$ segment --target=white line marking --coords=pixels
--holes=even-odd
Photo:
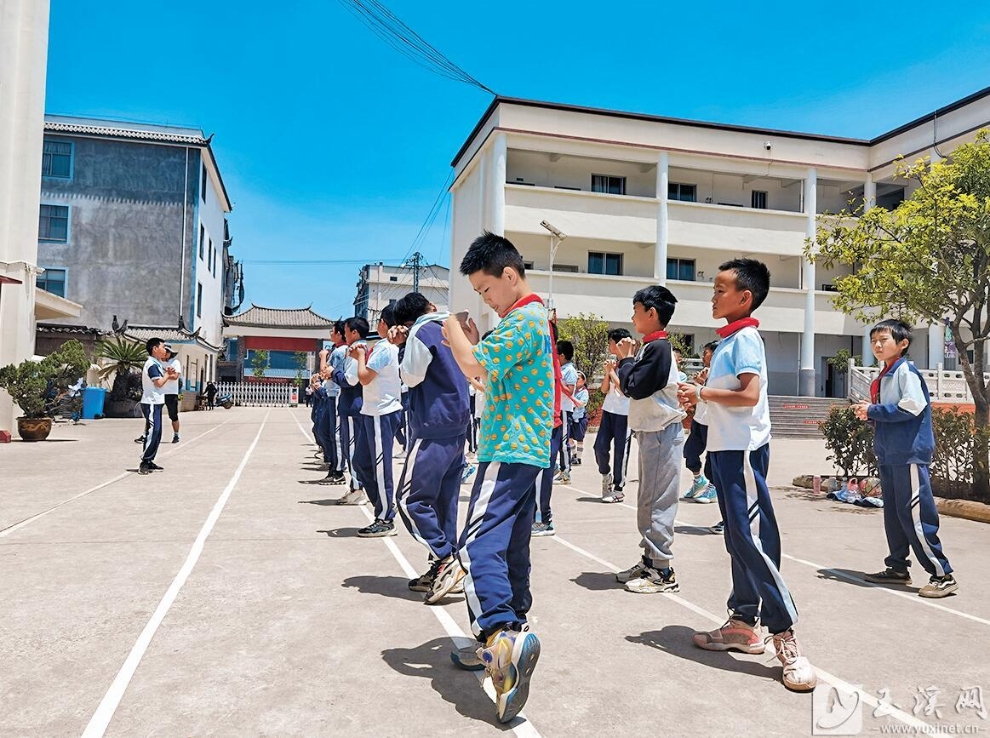
[[[449,613],[442,607],[430,606],[430,609],[453,642],[457,648],[476,643],[475,639],[466,635]],[[541,735],[524,713],[520,713],[509,725],[515,734],[521,738],[541,738]],[[382,541],[391,553],[407,577],[415,578],[419,575],[390,537],[382,537]],[[486,695],[495,703],[496,696],[491,682],[484,671],[472,672],[481,684]],[[293,412],[293,418],[303,434],[308,440],[315,442],[312,436],[299,422]],[[373,514],[363,506],[358,506],[369,522],[373,522]]]
[[[255,437],[229,482],[221,494],[201,529],[184,564],[169,587],[149,621],[143,630],[83,733],[83,738],[99,738],[104,735],[139,664],[159,627],[200,557],[207,538],[212,531],[258,442],[269,415],[268,411]]]
[[[111,485],[135,473],[130,471],[125,471],[117,476],[63,501],[46,510],[42,511],[4,529],[0,530],[0,538],[4,537],[53,512],[64,505]],[[182,451],[185,447],[230,421],[228,420],[191,439],[181,448],[175,449],[168,453],[163,454],[163,458],[173,455]]]

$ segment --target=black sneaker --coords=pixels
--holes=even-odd
[[[141,462],[138,469],[138,474],[143,475],[150,475],[153,471],[152,467],[144,462]]]
[[[173,445],[180,442],[180,438],[179,434],[174,434],[172,441]]]
[[[882,571],[864,575],[864,579],[868,582],[879,584],[911,585],[912,581],[909,573],[906,571],[900,572],[889,567]]]
[[[153,471],[164,471],[164,468],[160,466],[153,462],[148,462],[147,466]]]
[[[724,521],[720,521],[707,529],[712,533],[718,535],[724,535]]]
[[[923,586],[918,593],[922,598],[939,598],[947,596],[958,590],[959,585],[951,573],[941,577],[935,576],[931,577],[929,583]]]
[[[420,592],[430,592],[437,573],[442,563],[440,559],[433,559],[430,563],[430,567],[425,573],[414,579],[409,580],[408,587],[411,591]]]
[[[367,538],[393,536],[398,534],[393,521],[388,521],[376,519],[372,524],[357,531],[357,536]]]
[[[339,472],[334,472],[315,483],[322,485],[340,485],[345,483],[346,479],[343,473]]]
[[[138,444],[144,444],[146,440],[145,436],[141,436],[141,437],[136,438],[135,437],[134,442]]]

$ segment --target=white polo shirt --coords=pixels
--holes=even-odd
[[[385,340],[380,340],[372,345],[366,361],[367,368],[376,372],[375,378],[368,384],[363,386],[363,402],[361,413],[370,416],[382,416],[401,410],[401,383],[398,356],[398,348]]]
[[[753,451],[768,443],[771,437],[771,428],[767,392],[767,366],[763,340],[756,327],[745,327],[721,340],[712,358],[706,387],[720,389],[738,389],[741,385],[738,377],[742,374],[757,374],[759,383],[759,401],[755,407],[731,407],[718,403],[707,403],[708,451],[739,450]]]
[[[166,369],[171,368],[175,370],[177,374],[176,378],[168,380],[162,387],[163,394],[168,395],[179,395],[179,376],[181,376],[182,364],[177,356],[164,364]]]

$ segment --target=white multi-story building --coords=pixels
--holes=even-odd
[[[389,266],[382,263],[365,265],[360,269],[356,296],[354,302],[356,316],[367,318],[373,331],[382,309],[397,302],[401,297],[413,291],[415,287],[441,311],[447,310],[449,299],[449,271],[446,267],[423,264],[417,260],[398,266]]]
[[[893,177],[898,158],[937,157],[974,138],[977,129],[990,125],[990,87],[869,141],[685,120],[525,100],[496,98],[454,158],[451,306],[480,316],[483,329],[495,320],[456,268],[471,242],[484,229],[508,237],[523,254],[531,287],[552,301],[561,317],[583,313],[597,314],[615,326],[630,326],[632,293],[649,284],[666,284],[679,300],[670,328],[689,337],[695,347],[716,338],[710,306],[711,284],[720,263],[745,255],[765,261],[772,275],[770,295],[757,314],[766,343],[772,394],[817,396],[845,394],[827,361],[842,348],[870,359],[867,327],[834,309],[829,298],[833,280],[848,270],[817,267],[803,256],[806,239],[815,233],[818,215],[858,204],[892,207],[910,194],[914,185]],[[943,363],[942,326],[920,327],[911,354],[921,366]],[[551,263],[551,235],[543,220],[565,234]]]

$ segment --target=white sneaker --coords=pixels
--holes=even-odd
[[[613,488],[613,474],[611,472],[602,475],[602,494],[603,498],[611,495]]]
[[[424,600],[426,604],[434,604],[440,601],[456,587],[466,577],[466,572],[452,554],[438,564],[435,577],[430,590]]]
[[[776,651],[777,658],[783,666],[783,675],[782,680],[785,687],[793,691],[802,692],[812,691],[817,684],[817,674],[807,658],[800,655],[799,647],[792,629],[773,636],[772,640]]]
[[[615,576],[617,581],[621,583],[625,583],[631,580],[638,578],[650,567],[641,558],[635,565],[626,570],[618,572]]]
[[[363,488],[359,488],[350,490],[334,502],[339,505],[360,505],[365,504],[368,502]]]

